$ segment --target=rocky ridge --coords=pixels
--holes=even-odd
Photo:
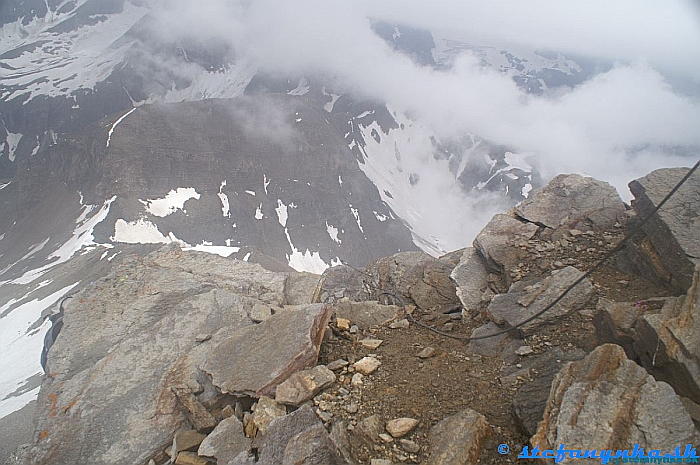
[[[678,271],[671,264],[680,258],[694,264],[692,224],[700,209],[699,174],[681,189],[673,215],[658,215],[629,247],[579,285],[551,311],[507,334],[466,343],[430,331],[426,326],[459,338],[490,334],[512,327],[540,310],[616,245],[647,211],[636,187],[633,209],[625,205],[605,183],[575,175],[559,176],[516,208],[491,220],[471,247],[435,259],[419,252],[401,253],[375,261],[365,268],[332,267],[321,276],[269,271],[256,264],[180,250],[175,246],[123,260],[110,275],[79,291],[66,307],[65,325],[49,356],[49,374],[41,387],[34,443],[19,450],[9,463],[276,464],[383,464],[398,463],[459,464],[515,462],[523,446],[613,449],[630,449],[636,444],[665,452],[700,442],[700,347],[697,336],[700,313],[700,272],[693,268],[691,277],[660,281],[635,266],[644,251],[663,269]],[[657,229],[676,238],[686,258],[653,244]],[[642,179],[666,179],[668,190],[685,172],[663,169]],[[510,454],[499,455],[497,444],[510,444]]]

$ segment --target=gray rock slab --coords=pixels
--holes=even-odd
[[[645,224],[644,230],[654,250],[650,253],[657,255],[667,274],[661,278],[666,278],[668,284],[685,291],[691,287],[693,270],[697,267],[700,259],[700,172],[695,172],[654,217]],[[669,168],[657,170],[629,184],[630,190],[635,197],[631,204],[641,219],[647,217],[668,193],[689,170],[685,168]]]
[[[449,277],[454,267],[449,262],[440,260],[421,252],[402,252],[373,261],[366,269],[367,274],[366,278],[374,299],[379,299],[379,293],[383,291],[394,293],[401,297],[405,305],[412,304],[423,310],[436,311],[459,304],[454,283]]]
[[[272,393],[276,387],[294,373],[305,368],[315,365],[324,331],[330,318],[331,308],[323,304],[314,304],[308,306],[279,312],[260,324],[243,328],[211,349],[201,368],[212,376],[213,383],[226,393],[241,395],[251,395],[257,397]]]
[[[646,369],[656,377],[671,384],[679,394],[700,404],[700,331],[700,270],[696,270],[693,277],[693,284],[686,295],[677,299],[669,299],[659,313],[646,314],[637,320],[634,333],[634,349]]]
[[[473,244],[479,253],[486,261],[486,265],[489,271],[505,275],[508,284],[510,284],[509,271],[518,263],[529,257],[527,252],[520,249],[519,244],[532,238],[539,229],[537,225],[521,221],[505,214],[496,214],[480,232],[475,239]]]
[[[429,432],[430,456],[427,462],[428,465],[462,465],[477,464],[483,442],[492,432],[487,420],[484,416],[473,410],[465,409],[437,423]]]
[[[520,281],[512,286],[507,294],[495,295],[488,307],[488,314],[491,320],[497,324],[512,327],[533,316],[550,304],[570,285],[583,276],[582,272],[573,267],[569,266],[558,270],[553,271],[550,276],[543,279],[529,282]],[[593,287],[589,279],[585,279],[576,286],[556,305],[539,317],[521,326],[516,332],[525,337],[531,335],[537,326],[545,322],[555,321],[572,312],[583,308],[593,296]]]
[[[476,249],[469,247],[464,250],[459,262],[450,275],[451,279],[455,282],[457,295],[464,309],[473,310],[479,308],[482,303],[482,297],[488,286],[488,272],[483,262]]]
[[[107,276],[77,293],[65,311],[64,326],[48,357],[49,376],[43,382],[37,405],[37,439],[30,453],[31,464],[68,463],[80,465],[143,463],[170,442],[175,432],[187,426],[187,417],[171,388],[183,384],[195,392],[202,390],[206,380],[195,367],[211,347],[238,330],[252,324],[246,311],[262,298],[274,303],[283,299],[284,275],[271,273],[255,265],[230,260],[210,254],[183,253],[176,247],[166,247],[144,257],[126,258]],[[195,342],[198,334],[211,334],[212,338],[203,344]]]
[[[506,362],[512,362],[516,360],[515,352],[524,342],[520,339],[515,338],[519,333],[515,330],[508,333],[493,337],[482,339],[473,340],[468,343],[468,352],[475,354],[492,356],[500,353]],[[494,334],[504,329],[492,322],[489,322],[484,325],[475,328],[470,337],[479,337]],[[509,357],[504,355],[506,354],[512,355]]]
[[[657,381],[641,367],[627,358],[622,347],[611,344],[606,344],[598,347],[584,359],[567,365],[555,377],[545,411],[544,417],[531,441],[532,445],[548,450],[558,444],[566,444],[567,448],[580,449],[591,448],[590,444],[596,444],[596,449],[626,449],[638,444],[646,450],[657,449],[664,451],[673,451],[679,445],[696,444],[699,438],[692,421],[679,398],[668,384]],[[575,463],[579,460],[568,459],[561,463]]]
[[[342,457],[339,450],[331,440],[323,425],[310,407],[306,403],[296,411],[273,420],[265,434],[256,438],[256,445],[259,451],[259,465],[284,465],[288,464],[325,465],[339,465],[347,463]]]
[[[227,464],[242,453],[247,454],[251,446],[251,439],[245,437],[242,422],[235,417],[230,417],[221,421],[217,426],[204,440],[201,444],[198,450],[198,455],[217,459],[217,463]]]
[[[552,229],[605,230],[624,220],[626,209],[615,188],[607,183],[589,177],[585,177],[575,174],[563,174],[555,177],[544,187],[535,191],[525,200],[515,208],[515,213],[530,222],[543,225]]]
[[[400,307],[392,305],[383,305],[376,301],[355,302],[347,300],[344,300],[336,303],[333,307],[337,317],[346,319],[364,329],[367,329],[372,326],[376,326],[384,324],[395,318],[400,312]]]
[[[277,387],[275,397],[276,402],[287,405],[297,406],[306,401],[309,400],[326,387],[335,382],[336,378],[335,374],[325,366],[321,365],[309,369],[300,371],[291,375],[291,376]]]
[[[563,353],[558,347],[528,361],[522,365],[529,374],[532,381],[526,382],[520,386],[513,397],[511,412],[515,421],[516,425],[525,436],[530,437],[536,433],[538,424],[543,418],[553,380],[556,375],[567,362],[579,360],[585,357],[586,353],[579,349]]]
[[[290,273],[287,277],[284,292],[286,305],[301,305],[319,302],[322,277],[320,275],[304,272],[298,273]]]

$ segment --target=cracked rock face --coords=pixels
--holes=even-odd
[[[533,446],[538,446],[542,449],[553,449],[559,444],[566,444],[567,449],[600,449],[631,449],[636,443],[645,448],[672,452],[678,445],[697,444],[698,436],[691,419],[680,399],[669,385],[663,382],[658,382],[637,364],[628,359],[620,346],[606,344],[598,347],[584,359],[565,366],[554,379],[543,419],[531,441]],[[579,461],[568,459],[561,463],[575,463]]]
[[[433,311],[441,310],[446,307],[459,304],[454,283],[449,277],[454,267],[449,263],[434,258],[422,252],[403,252],[371,262],[367,268],[365,277],[369,283],[370,290],[373,298],[378,298],[380,292],[385,291],[395,293],[403,299],[405,304],[413,304],[424,310]]]
[[[576,268],[569,266],[559,270],[553,271],[549,277],[531,282],[520,281],[512,285],[507,294],[495,295],[488,307],[488,314],[491,320],[497,324],[512,327],[542,311],[545,307],[555,300],[566,289],[584,274]],[[531,335],[540,323],[558,320],[571,312],[582,309],[593,296],[593,287],[589,279],[585,279],[576,286],[558,303],[542,315],[523,325],[519,328],[519,332],[525,337]]]
[[[612,227],[617,222],[622,222],[625,215],[625,206],[615,189],[607,183],[589,177],[585,177],[575,174],[563,174],[554,178],[544,187],[536,191],[528,198],[515,208],[515,214],[527,221],[554,230],[561,228],[587,230],[602,230]]]
[[[687,291],[691,287],[693,271],[700,262],[700,209],[700,172],[695,172],[664,206],[642,227],[646,236],[635,248],[640,257],[648,266],[639,266],[640,270],[651,279],[662,282],[682,291]],[[632,202],[632,206],[640,218],[646,218],[689,170],[685,168],[674,168],[657,170],[628,184],[635,198]]]
[[[250,381],[230,391],[260,392],[271,389],[294,369],[315,363],[320,335],[310,329],[326,326],[328,310],[322,305],[286,308],[258,326],[247,316],[254,306],[264,304],[284,308],[286,274],[267,271],[258,265],[197,252],[182,252],[176,247],[166,247],[147,256],[125,260],[109,275],[79,293],[65,305],[64,326],[48,357],[49,376],[43,381],[37,407],[37,440],[30,452],[30,464],[106,464],[143,463],[171,442],[174,433],[196,419],[197,407],[216,400],[221,394],[198,367],[210,365],[218,381],[217,358],[226,347],[227,369]],[[275,340],[266,342],[258,327]],[[274,351],[274,343],[285,346],[285,351]],[[258,372],[270,373],[269,379],[256,376]]]

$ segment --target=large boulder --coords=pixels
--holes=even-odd
[[[620,345],[606,344],[598,347],[584,359],[567,365],[555,377],[542,421],[531,440],[532,446],[537,446],[541,449],[556,449],[557,445],[565,444],[567,449],[630,449],[637,443],[646,450],[657,449],[670,452],[680,445],[697,444],[699,438],[692,421],[680,399],[669,385],[663,382],[658,382],[641,367],[628,359]],[[565,459],[562,463],[577,463],[578,460]]]
[[[449,278],[454,267],[451,263],[434,258],[422,252],[402,252],[373,261],[366,269],[365,279],[370,290],[373,300],[379,299],[382,292],[390,292],[399,296],[405,304],[412,304],[425,311],[438,311],[448,307],[459,305],[454,282]]]
[[[277,386],[296,372],[315,365],[317,359],[325,328],[330,320],[331,308],[324,304],[313,304],[279,312],[257,325],[243,328],[212,348],[201,368],[212,377],[212,382],[224,393],[243,395],[259,396],[271,394]]]
[[[499,294],[494,297],[488,307],[488,315],[492,321],[507,328],[513,327],[538,313],[553,302],[568,287],[583,276],[582,272],[570,266],[552,272],[550,276],[532,282],[520,281],[512,285],[507,294]],[[574,311],[582,309],[586,305],[593,295],[593,287],[589,279],[584,279],[569,292],[563,299],[542,315],[519,327],[516,333],[526,337],[533,334],[536,327],[542,323],[555,321]]]
[[[48,355],[48,375],[42,385],[37,405],[35,443],[30,452],[30,464],[103,464],[144,463],[171,442],[176,431],[193,427],[208,432],[217,424],[204,407],[213,405],[222,394],[199,367],[213,365],[206,360],[216,354],[218,345],[227,346],[227,371],[236,373],[257,380],[255,372],[283,373],[268,368],[305,365],[296,356],[307,353],[309,364],[316,350],[309,341],[315,337],[309,329],[315,321],[321,327],[328,312],[321,306],[307,307],[294,313],[276,315],[260,325],[273,326],[276,320],[284,327],[269,332],[278,335],[277,343],[300,341],[294,348],[299,349],[306,344],[307,351],[285,348],[286,352],[270,357],[271,344],[260,348],[268,356],[254,369],[246,362],[254,343],[232,346],[229,342],[240,330],[247,334],[256,326],[247,315],[255,305],[284,306],[287,274],[267,271],[258,265],[197,252],[184,252],[169,246],[147,256],[125,259],[109,276],[96,281],[65,303],[64,327]],[[243,391],[265,390],[275,385],[273,379],[244,386]]]
[[[575,174],[563,174],[555,177],[544,187],[535,191],[525,200],[515,208],[515,214],[526,221],[540,225],[552,230],[563,230],[576,229],[584,231],[589,230],[603,230],[613,227],[617,222],[622,223],[625,217],[625,206],[614,187],[604,182],[589,177],[585,177]]]
[[[325,428],[311,408],[306,404],[296,411],[284,416],[276,418],[271,422],[265,434],[257,437],[255,442],[259,452],[259,465],[346,465],[347,461],[343,457],[338,447],[334,444]]]
[[[686,296],[676,299],[669,299],[659,313],[648,313],[639,318],[635,326],[635,350],[645,368],[658,379],[669,382],[679,394],[692,400],[696,403],[700,402],[700,270],[696,270],[693,277],[693,283]]]
[[[695,271],[693,284],[685,296],[647,299],[643,301],[615,303],[603,300],[599,304],[594,321],[600,342],[611,342],[622,346],[629,357],[641,363],[656,379],[665,381],[674,387],[677,393],[700,404],[700,313],[700,294],[698,282],[699,271]]]
[[[525,222],[505,214],[496,214],[480,232],[475,239],[473,245],[486,262],[487,270],[502,275],[506,281],[506,286],[511,285],[510,272],[519,262],[524,261],[528,258],[527,250],[521,249],[521,244],[527,244],[528,240],[532,239],[539,230],[538,226],[532,223]]]
[[[674,288],[684,292],[691,287],[693,271],[700,261],[700,242],[699,238],[700,224],[700,172],[695,172],[674,195],[643,227],[645,236],[636,241],[632,251],[638,266],[649,278],[664,282]],[[657,170],[628,184],[635,198],[631,203],[639,218],[646,218],[668,193],[689,170],[685,167]]]
[[[482,259],[476,249],[468,246],[463,252],[458,263],[455,267],[450,276],[456,285],[456,293],[465,310],[474,310],[481,306],[484,293],[488,288],[488,273]]]
[[[466,409],[455,414],[441,421],[431,428],[429,435],[430,447],[430,456],[427,465],[467,465],[477,463],[480,455],[483,441],[492,434],[491,428],[485,417],[474,410]]]

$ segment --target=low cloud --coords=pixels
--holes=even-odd
[[[345,2],[324,0],[250,1],[209,0],[205,6],[188,0],[172,0],[152,3],[156,16],[162,20],[162,36],[177,40],[178,35],[229,42],[237,57],[262,70],[290,75],[321,76],[334,83],[334,90],[389,103],[390,107],[415,116],[431,132],[445,140],[461,140],[469,133],[532,155],[545,179],[562,172],[577,172],[611,182],[628,201],[627,182],[659,167],[692,165],[700,152],[700,41],[700,15],[692,2],[637,0],[570,2],[552,0],[511,2],[394,0]],[[406,56],[393,50],[369,28],[371,18],[407,23],[476,44],[515,50],[545,49],[583,55],[613,64],[609,69],[572,88],[565,87],[538,97],[523,92],[509,76],[482,66],[479,57],[466,53],[459,57],[451,70],[437,70],[415,64]],[[499,205],[487,209],[482,202],[452,191],[443,195],[425,196],[437,205],[463,202],[467,216],[489,216]],[[422,172],[423,184],[432,188],[449,182],[449,170]],[[444,225],[455,223],[448,208],[437,209],[427,205],[424,210],[439,217],[444,210],[446,217],[434,219]],[[484,218],[460,223],[460,228],[483,224]],[[419,160],[423,153],[402,153]]]

